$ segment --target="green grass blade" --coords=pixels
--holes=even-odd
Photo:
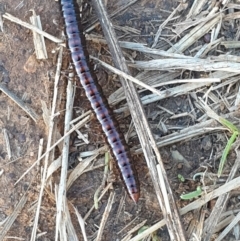
[[[226,161],[227,156],[231,148],[232,143],[233,144],[237,137],[239,133],[238,131],[234,131],[232,136],[231,137],[228,141],[226,146],[223,152],[220,162],[218,170],[218,177],[220,177],[222,173],[224,165]]]
[[[183,194],[179,197],[183,200],[187,200],[195,198],[201,195],[202,191],[201,187],[199,185],[196,190],[196,191],[191,192],[186,194]]]

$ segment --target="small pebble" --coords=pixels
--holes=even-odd
[[[210,43],[211,38],[211,34],[209,33],[208,33],[204,35],[204,39],[205,43]]]
[[[182,169],[183,166],[182,163],[179,163],[177,166],[178,169]]]
[[[201,145],[202,149],[206,151],[210,150],[212,147],[212,141],[210,136],[205,136],[202,140]]]

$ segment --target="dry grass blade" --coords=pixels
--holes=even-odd
[[[114,17],[115,16],[119,13],[125,10],[132,5],[138,1],[140,0],[133,0],[131,1],[126,2],[128,3],[123,4],[123,6],[122,7],[118,7],[116,11],[113,12],[110,16],[110,17]],[[87,33],[91,32],[93,28],[94,28],[98,25],[100,24],[96,22],[99,20],[95,20],[92,24],[92,26],[86,29],[85,32],[86,33]]]
[[[4,32],[3,25],[3,21],[1,13],[0,15],[0,32]]]
[[[168,51],[168,52],[172,53],[174,52],[181,53],[184,51],[194,43],[205,34],[209,32],[216,24],[218,24],[223,15],[219,14],[215,14],[212,19],[207,22],[201,23],[203,24],[198,25],[194,28],[187,34],[177,43],[172,46]]]
[[[19,214],[23,208],[27,200],[27,198],[26,193],[25,193],[17,205],[12,214],[7,217],[7,219],[3,225],[2,229],[1,227],[0,237],[0,241],[1,241],[5,240],[5,236],[9,230]]]
[[[99,241],[102,240],[103,236],[102,238],[103,231],[107,221],[109,215],[112,207],[115,196],[115,193],[114,192],[110,192],[112,193],[110,194],[106,208],[103,214],[101,222],[99,228],[98,232],[97,237],[95,240],[95,241]]]
[[[6,129],[4,128],[3,130],[5,142],[8,156],[9,159],[13,158],[12,157],[11,147],[10,144],[8,134]]]
[[[204,87],[205,86],[209,84],[205,82],[201,83],[195,82],[197,83],[189,83],[174,87],[170,88],[166,90],[160,91],[161,93],[161,95],[152,94],[146,95],[145,96],[141,98],[142,105],[146,105],[160,100],[174,96],[183,95],[181,94],[186,94],[198,88]],[[121,113],[127,111],[129,107],[127,105],[115,110],[115,113]]]
[[[235,48],[239,48],[240,46],[240,45],[239,41],[222,41],[221,44],[222,45],[226,48],[229,49]]]
[[[69,135],[64,138],[64,143],[62,152],[62,156],[61,160],[62,160],[61,170],[60,183],[59,182],[58,196],[56,204],[57,209],[56,222],[56,229],[55,240],[57,241],[58,239],[58,233],[62,227],[60,227],[60,223],[66,223],[61,220],[64,216],[65,211],[66,207],[65,208],[66,200],[66,185],[67,175],[68,165],[69,151],[69,147],[70,135]],[[74,98],[74,89],[71,76],[73,74],[70,74],[67,87],[67,93],[66,108],[64,124],[64,134],[66,134],[70,129],[70,122],[72,119],[72,114]],[[62,237],[59,238],[62,239]]]
[[[126,229],[134,223],[138,217],[135,218],[125,226],[124,225],[123,229],[122,229],[117,233],[120,234]],[[145,224],[144,222],[143,226]],[[143,220],[146,221],[148,220]],[[135,232],[135,231],[134,230],[134,232]]]
[[[219,241],[223,240],[223,239],[231,230],[231,228],[232,230],[234,226],[237,225],[240,220],[240,213],[237,214],[237,215],[232,221],[222,232],[215,240],[215,241]]]
[[[11,99],[24,111],[35,121],[33,122],[38,122],[36,121],[40,118],[39,117],[35,112],[34,110],[33,110],[25,103],[13,93],[9,90],[7,88],[4,84],[0,83],[0,90],[4,93]]]
[[[155,56],[153,55],[159,55],[163,57],[175,58],[179,58],[181,59],[183,58],[190,59],[194,58],[191,56],[187,56],[183,54],[174,53],[170,53],[166,51],[163,50],[150,48],[145,46],[144,44],[131,42],[126,42],[120,41],[119,43],[122,48],[124,48],[137,51],[148,54]]]
[[[136,76],[140,81],[145,83],[151,86],[156,87],[166,82],[171,81],[181,75],[181,73],[180,71],[176,71],[172,73],[164,73],[162,74],[158,72],[160,71],[152,71],[154,72],[148,71],[144,71],[144,72]],[[125,96],[123,87],[120,87],[118,90],[111,94],[109,98],[109,102],[111,105],[115,105],[121,101],[126,99],[126,96]],[[141,93],[146,90],[142,89],[137,93]],[[161,92],[162,95],[165,92]]]
[[[62,40],[55,37],[39,29],[39,28],[25,22],[15,17],[8,13],[5,13],[3,16],[3,18],[5,18],[20,25],[29,29],[43,36],[56,43],[60,43],[64,42]]]
[[[196,209],[193,213],[193,218],[190,223],[190,224],[187,229],[187,232],[188,240],[194,241],[198,241],[201,240],[201,236],[204,223],[204,220],[206,215],[206,211],[207,205],[204,205],[202,208],[198,209]]]
[[[187,19],[193,17],[194,17],[199,14],[203,7],[206,3],[209,0],[203,0],[201,1],[195,0],[187,16]]]
[[[38,156],[39,158],[42,154],[43,148],[43,139],[40,139],[39,144]],[[31,239],[33,240],[33,239],[37,237],[36,233],[37,235],[37,225],[34,225],[32,231]],[[35,216],[34,223],[38,221],[38,220]]]
[[[80,227],[81,227],[82,233],[84,240],[84,241],[88,241],[85,228],[85,224],[83,219],[78,211],[75,207],[73,207],[75,211],[76,216],[77,216]]]
[[[87,158],[83,161],[78,164],[71,173],[68,178],[66,188],[68,190],[76,179],[81,175],[90,164],[98,155],[103,153],[107,148],[108,147],[104,146],[95,151],[95,154],[88,158]]]
[[[61,167],[62,163],[62,156],[59,156],[57,159],[52,162],[51,163],[48,168],[47,175],[46,179],[48,180],[49,176],[50,178],[52,174],[60,167]]]
[[[112,183],[109,183],[104,189],[98,199],[99,202],[105,194],[110,190],[114,188],[113,187]],[[84,220],[86,220],[94,209],[95,209],[95,206],[93,205],[88,212],[84,217]]]
[[[54,88],[52,106],[51,118],[50,118],[48,138],[47,148],[48,150],[51,146],[52,141],[55,142],[54,130],[56,130],[55,119],[55,115],[57,106],[59,101],[58,92],[58,85],[60,77],[60,72],[62,64],[62,57],[63,49],[64,48],[60,47],[56,72],[55,77]],[[38,201],[35,218],[34,221],[33,229],[32,230],[31,241],[35,241],[36,239],[36,235],[39,217],[42,200],[47,175],[47,171],[49,160],[49,159],[53,160],[53,152],[48,152],[45,156],[44,166],[42,179],[40,191]]]
[[[215,62],[211,60],[205,59],[201,59],[195,58],[197,59],[156,59],[148,61],[137,61],[133,64],[130,63],[129,66],[146,70],[151,70],[180,69],[185,69],[195,71],[203,71],[205,72],[210,71],[214,71],[218,70],[237,73],[240,73],[240,65],[239,63],[229,62]]]
[[[146,89],[146,90],[150,90],[153,94],[154,93],[158,95],[161,95],[161,92],[154,88],[146,84],[131,76],[119,70],[104,62],[92,56],[91,55],[91,59],[95,59],[93,60],[97,61],[103,66],[114,73],[117,74],[122,77],[129,80],[138,85]]]
[[[130,110],[132,117],[141,145],[145,146],[144,151],[144,155],[150,171],[152,180],[157,196],[159,204],[162,209],[164,217],[165,217],[168,229],[171,239],[173,239],[181,241],[185,240],[185,236],[173,195],[167,177],[162,161],[161,156],[158,149],[154,139],[146,117],[140,100],[135,87],[132,82],[127,82],[125,79],[121,78],[121,82],[125,90],[126,98],[130,107]],[[116,35],[109,20],[104,4],[100,1],[95,0],[93,3],[97,13],[106,38],[113,58],[113,61],[116,67],[126,73],[129,73],[129,71],[124,60],[124,57],[117,40]],[[157,175],[157,170],[156,166],[157,162],[160,166],[160,170],[162,177],[163,175],[164,183],[160,186],[163,188],[167,188],[166,192],[168,193],[168,200],[163,198],[163,194],[159,184],[156,179]],[[171,206],[172,212],[171,214],[166,211],[166,206]],[[169,202],[166,205],[165,201]]]
[[[134,233],[140,229],[140,228],[144,226],[147,221],[148,220],[145,220],[143,221],[137,225],[129,231],[128,230],[128,235],[127,233],[126,237],[125,237],[120,241],[124,241],[129,240],[129,239],[133,233]]]
[[[178,11],[180,7],[181,8],[183,4],[184,3],[180,3],[177,8],[174,9],[174,10],[164,22],[160,25],[158,30],[155,36],[153,45],[152,46],[153,49],[157,44],[158,41],[163,29],[173,17]]]
[[[39,59],[46,59],[48,58],[47,53],[46,47],[45,43],[44,38],[43,36],[39,34],[34,31],[33,32],[33,39],[35,48],[36,58]],[[42,30],[41,19],[40,21],[40,16],[37,16],[34,10],[32,10],[33,14],[34,15],[30,17],[30,20],[33,25],[41,30]]]
[[[191,211],[202,207],[203,205],[216,198],[235,189],[239,188],[240,184],[240,177],[238,177],[234,179],[218,188],[211,192],[207,194],[203,194],[202,197],[185,206],[184,208],[180,209],[180,214],[183,215]],[[140,234],[139,234],[130,240],[131,241],[138,241],[142,239],[152,233],[159,229],[165,225],[165,220],[161,220],[161,221],[152,226]]]
[[[32,167],[29,167],[27,171],[22,174],[20,178],[16,181],[14,185],[15,185],[29,172],[36,166],[39,162],[40,161],[51,151],[60,143],[64,140],[65,136],[69,135],[77,129],[78,129],[88,122],[91,118],[92,117],[88,116],[86,117],[81,121],[76,124],[73,128],[57,141],[50,147],[47,149],[45,153],[34,162],[31,166]]]
[[[79,240],[76,233],[75,229],[72,223],[70,214],[69,209],[67,203],[66,203],[65,207],[65,211],[64,215],[66,216],[66,227],[68,236],[68,240],[73,241],[79,241]],[[83,229],[82,228],[83,237],[84,235],[84,239],[85,241],[85,237]]]
[[[223,210],[224,210],[229,199],[229,194],[230,193],[226,192],[218,198],[216,203],[209,217],[206,222],[206,224],[204,228],[204,232],[203,239],[205,241],[211,240],[210,239],[221,215]],[[233,166],[226,182],[227,183],[228,183],[233,179],[237,172],[240,164],[240,153],[237,149],[239,146],[239,144],[235,150],[237,154],[237,157]]]

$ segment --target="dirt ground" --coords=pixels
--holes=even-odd
[[[46,38],[48,60],[36,60],[34,49],[32,32],[21,26],[4,19],[3,32],[0,33],[0,74],[1,82],[13,93],[25,102],[40,118],[35,122],[17,105],[4,93],[0,93],[0,168],[3,172],[0,178],[0,224],[11,214],[25,192],[27,192],[27,202],[8,232],[4,240],[30,240],[36,204],[40,188],[41,164],[29,172],[18,184],[14,184],[24,172],[36,161],[38,152],[40,138],[46,140],[48,131],[42,117],[42,102],[46,103],[49,109],[51,104],[53,83],[56,69],[56,54],[59,46]],[[196,138],[184,143],[177,143],[160,149],[170,183],[175,195],[178,206],[183,207],[189,201],[181,201],[179,197],[182,193],[194,191],[199,183],[191,179],[193,174],[205,170],[204,165],[212,170],[216,170],[215,158],[209,158],[216,155],[226,143],[225,133],[215,133]],[[128,223],[132,222],[128,229],[147,219],[146,225],[152,225],[163,218],[154,191],[146,163],[142,154],[134,156],[134,163],[139,176],[141,191],[141,198],[136,206],[127,195],[117,170],[112,175],[116,195],[115,200],[104,231],[105,241],[119,240],[126,235],[127,230],[121,231]],[[119,26],[127,26],[139,31],[134,33],[129,30],[124,31],[116,30],[120,40],[145,43],[149,46],[153,43],[153,35],[161,22],[167,18],[179,1],[159,1],[141,0],[113,18],[113,23]],[[3,0],[0,4],[0,9],[28,23],[33,10],[40,16],[43,30],[60,39],[63,28],[59,3],[54,1],[44,0],[26,0],[22,2],[11,0]],[[93,205],[93,196],[103,179],[103,167],[90,172],[86,172],[77,179],[67,193],[68,199],[77,209],[83,217]],[[54,240],[55,230],[56,204],[54,198],[54,185],[59,181],[59,173],[56,173],[52,181],[52,188],[48,187],[49,192],[45,192],[42,204],[38,229],[40,236],[37,240]],[[156,140],[165,135],[157,126],[160,120],[169,118],[166,114],[160,115],[156,112],[157,104],[177,114],[191,111],[187,96],[179,96],[162,100],[145,107],[148,119]],[[89,134],[90,144],[79,147],[74,146],[76,135],[71,135],[71,153],[69,159],[73,160],[69,168],[69,172],[75,168],[75,156],[80,152],[94,149],[104,145],[104,138],[94,118],[91,123],[82,131]],[[93,240],[107,203],[108,196],[104,196],[100,202],[98,210],[94,210],[86,221],[86,230],[89,240]],[[103,90],[107,97],[120,86],[112,80],[117,77],[98,66],[96,71],[102,85],[105,86]],[[74,117],[78,115],[77,110],[86,111],[91,109],[79,85],[74,106]],[[188,126],[194,124],[190,116],[185,116],[176,119],[168,120],[167,125],[175,127],[166,134],[177,132],[183,126]],[[91,53],[96,56],[101,56],[110,62],[110,56],[108,50],[88,40],[87,45]],[[96,19],[91,3],[86,5],[83,15],[83,25],[85,29]],[[170,240],[166,226],[157,232],[158,240]],[[108,6],[109,14],[115,10],[126,1],[109,1]],[[127,132],[131,120],[130,117],[123,119],[118,115],[123,131]],[[72,213],[72,218],[79,240],[83,240],[76,216]],[[12,156],[8,157],[5,134],[8,135]],[[192,218],[190,214],[182,220],[184,228],[188,226]],[[139,145],[138,139],[135,137],[130,140],[130,145]],[[183,176],[188,180],[183,183],[179,181],[178,174]],[[101,29],[97,27],[91,32],[101,34]],[[124,201],[122,211],[118,213],[119,204]],[[235,157],[231,152],[229,166]],[[185,71],[182,76],[196,74]],[[63,123],[58,123],[60,133],[62,131]],[[179,162],[179,155],[183,155],[185,160]],[[141,59],[142,54],[136,54],[136,59]],[[96,161],[103,164],[103,157]],[[60,86],[65,88],[65,83],[61,81]],[[59,151],[56,151],[55,156],[59,156]],[[65,101],[63,96],[62,101],[64,107]],[[66,56],[65,63],[70,60]],[[165,45],[164,40],[162,44],[163,50]],[[65,48],[65,57],[68,52]]]

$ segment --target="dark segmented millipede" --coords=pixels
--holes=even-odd
[[[68,41],[68,46],[70,50],[72,59],[76,72],[94,111],[101,125],[111,149],[112,152],[116,160],[129,194],[134,201],[137,202],[140,194],[138,182],[136,177],[134,174],[134,170],[131,163],[131,158],[129,148],[127,145],[124,137],[120,130],[119,125],[114,117],[113,113],[105,97],[89,62],[88,52],[87,51],[85,38],[81,29],[79,13],[75,0],[61,0],[61,3]]]

